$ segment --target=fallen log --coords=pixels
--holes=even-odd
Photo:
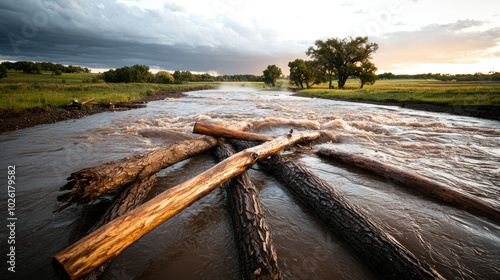
[[[114,193],[132,182],[144,180],[162,169],[211,149],[217,145],[217,139],[206,136],[174,143],[166,147],[155,150],[146,154],[136,155],[97,166],[83,169],[74,173],[67,179],[70,182],[60,188],[60,191],[73,190],[57,197],[58,201],[66,204],[57,209],[55,212],[59,211],[75,203],[79,204],[89,202],[101,196]],[[238,123],[231,127],[237,129],[242,129],[246,128],[248,124],[244,123]]]
[[[103,226],[57,254],[52,258],[52,263],[59,276],[65,279],[78,279],[89,273],[102,264],[114,258],[122,251],[138,239],[216,188],[226,181],[241,173],[253,165],[256,161],[270,156],[281,151],[285,147],[300,141],[313,140],[321,135],[317,132],[309,132],[280,137],[256,147],[248,149],[234,155],[187,181],[168,190],[124,215],[117,218]]]
[[[141,203],[148,194],[150,190],[156,181],[157,177],[155,173],[152,176],[142,181],[137,181],[125,188],[113,198],[111,204],[106,211],[87,233],[87,235],[114,219],[128,212],[141,204]],[[86,276],[83,278],[86,280],[97,280],[104,272],[111,262],[110,260],[97,268]]]
[[[193,133],[208,135],[216,137],[220,137],[228,139],[236,139],[254,141],[268,141],[272,139],[267,135],[257,134],[240,131],[235,130],[226,128],[220,126],[207,124],[196,122],[193,129]]]
[[[94,100],[96,98],[93,97],[87,100],[82,102],[81,105],[84,105]]]
[[[232,219],[235,236],[238,244],[244,279],[282,279],[281,272],[278,266],[276,252],[273,240],[264,215],[264,211],[258,195],[258,192],[246,171],[223,184],[226,193],[229,213]],[[221,144],[216,149],[216,155],[220,162],[234,154],[234,152],[230,146],[226,144]]]
[[[322,148],[316,153],[323,157],[341,162],[358,167],[385,178],[390,182],[408,187],[421,193],[439,200],[453,206],[490,219],[500,223],[500,208],[493,204],[475,197],[472,195],[457,191],[446,185],[416,173],[407,171],[393,165],[374,160],[367,157],[333,149]]]
[[[409,251],[391,236],[380,229],[367,217],[352,204],[335,188],[300,164],[285,160],[279,154],[268,159],[259,161],[258,166],[280,179],[308,208],[312,209],[316,216],[342,238],[373,268],[380,273],[383,279],[445,279],[426,263],[419,260]],[[243,141],[230,141],[240,148],[246,148],[253,144]]]
[[[113,102],[113,107],[116,108],[142,108],[147,107],[147,104],[142,103],[130,102],[115,102],[114,104]]]
[[[68,190],[73,191],[62,194],[57,197],[58,201],[68,203],[56,211],[61,210],[74,203],[79,204],[89,202],[101,196],[114,193],[133,181],[140,181],[163,169],[176,163],[204,152],[217,145],[217,140],[212,137],[202,137],[200,138],[181,141],[145,154],[137,155],[114,161],[109,162],[99,166],[87,168],[71,174],[66,185],[60,188],[61,191]]]

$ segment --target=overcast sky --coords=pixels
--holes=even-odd
[[[251,1],[233,0],[196,1],[192,0],[159,1],[155,0],[102,0],[98,1],[54,0],[1,0],[0,5],[0,60],[16,61],[20,60],[43,61],[77,65],[97,69],[104,69],[143,64],[155,69],[174,70],[186,70],[216,74],[260,74],[270,64],[276,64],[288,74],[288,62],[297,58],[307,59],[305,52],[318,39],[352,36],[368,36],[370,40],[379,43],[379,49],[372,58],[379,72],[408,73],[467,73],[500,71],[500,0],[455,1],[449,0],[360,0],[356,1],[334,0],[300,0],[255,0]]]

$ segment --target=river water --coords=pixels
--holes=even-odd
[[[358,153],[423,174],[500,206],[500,122],[496,121],[411,110],[395,107],[295,97],[291,93],[263,91],[242,87],[190,92],[187,97],[150,102],[146,108],[114,113],[104,113],[80,119],[29,128],[0,135],[2,174],[1,198],[3,223],[7,224],[7,166],[16,165],[16,185],[15,274],[7,270],[8,238],[9,232],[4,225],[0,237],[2,260],[0,275],[2,279],[55,279],[50,257],[83,236],[106,208],[109,200],[103,199],[90,205],[74,206],[56,214],[58,189],[72,172],[138,153],[146,152],[164,145],[197,136],[190,133],[196,120],[209,123],[246,121],[253,124],[254,132],[281,136],[289,131],[330,130],[335,137],[323,145]],[[289,152],[285,155],[298,160],[341,192],[351,202],[419,258],[427,262],[447,279],[500,279],[500,225],[492,221],[446,205],[395,185],[358,169],[321,159],[311,153],[296,154]],[[237,252],[223,189],[217,189],[143,237],[119,255],[105,273],[102,279],[241,279]],[[322,224],[278,181],[255,166],[249,172],[260,193],[267,220],[274,239],[281,269],[285,279],[378,279],[373,271],[366,266],[341,239]],[[161,171],[148,199],[177,184],[207,169],[216,163],[212,155],[208,153]]]

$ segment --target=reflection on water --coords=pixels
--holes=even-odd
[[[0,136],[2,149],[1,162],[5,165],[16,165],[17,209],[18,225],[16,233],[16,276],[21,279],[54,278],[49,258],[80,237],[105,210],[106,198],[91,205],[69,208],[53,216],[52,211],[57,208],[58,189],[72,172],[193,137],[191,131],[195,122],[224,123],[246,121],[253,124],[254,131],[271,135],[284,135],[292,128],[296,131],[324,129],[331,131],[333,136],[331,145],[348,151],[360,153],[434,178],[459,190],[500,205],[500,122],[496,121],[373,105],[294,97],[290,93],[257,91],[247,88],[227,88],[188,93],[188,97],[152,102],[146,108],[114,113],[105,113],[84,118],[6,133]],[[448,279],[500,279],[500,226],[491,221],[445,205],[394,185],[358,169],[320,159],[311,154],[291,155],[337,188],[377,224],[420,258],[426,261]],[[238,257],[223,190],[218,189],[148,234],[120,254],[105,273],[102,279],[239,279]],[[322,224],[276,180],[254,167],[249,173],[257,186],[276,245],[280,266],[286,279],[376,279],[375,275],[352,251],[344,242]],[[160,171],[158,182],[153,188],[148,199],[212,166],[215,162],[210,153]],[[6,202],[6,188],[1,188],[1,199]],[[7,240],[6,230],[2,230],[0,240]]]

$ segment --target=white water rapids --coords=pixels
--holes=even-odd
[[[52,211],[58,207],[56,197],[69,174],[81,169],[146,151],[195,136],[191,131],[196,120],[210,123],[246,121],[253,124],[254,132],[272,135],[284,135],[292,128],[296,131],[325,129],[333,132],[334,138],[329,144],[346,151],[359,153],[425,175],[500,206],[500,122],[475,118],[411,110],[395,107],[296,97],[286,92],[260,91],[243,87],[190,92],[187,97],[150,102],[146,108],[114,113],[103,113],[80,119],[29,128],[0,135],[3,186],[0,193],[5,224],[7,212],[7,165],[16,165],[16,274],[7,271],[6,257],[8,230],[1,229],[2,279],[56,279],[50,261],[52,256],[81,237],[105,209],[108,201],[100,200],[91,205],[73,206],[53,216]],[[321,159],[312,154],[288,154],[334,186],[369,217],[419,258],[427,262],[447,279],[500,279],[500,225],[492,221],[446,205],[355,168]],[[103,275],[103,279],[240,279],[238,255],[227,210],[224,190],[217,189],[145,236],[121,253]],[[280,266],[285,279],[377,279],[376,275],[359,259],[348,245],[317,220],[281,183],[255,167],[248,171],[259,191],[276,247]],[[163,170],[148,199],[169,188],[188,179],[215,164],[213,156],[209,153]]]

